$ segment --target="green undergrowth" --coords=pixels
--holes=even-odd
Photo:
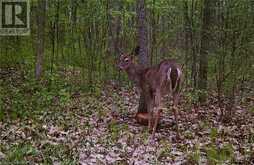
[[[19,68],[14,68],[10,69],[0,69],[0,72],[4,72],[5,74],[0,73],[3,75],[0,80],[0,120],[11,119],[11,120],[32,118],[37,115],[41,116],[44,112],[58,109],[62,109],[68,107],[70,103],[73,96],[78,91],[84,91],[78,86],[76,86],[58,73],[51,73],[46,71],[44,75],[43,80],[39,81],[35,80],[33,72],[27,68],[22,72],[17,69]],[[97,92],[95,92],[98,96],[100,92],[96,87]]]
[[[93,146],[102,146],[106,148],[114,147],[124,150],[124,145],[120,143],[123,141],[131,147],[136,147],[141,145],[150,146],[149,141],[149,133],[146,127],[136,126],[128,119],[121,121],[120,118],[124,119],[125,116],[131,116],[129,109],[136,103],[131,103],[134,99],[130,92],[123,90],[118,93],[109,88],[108,95],[101,95],[101,86],[93,87],[97,90],[92,94],[87,91],[87,87],[81,87],[71,82],[59,73],[53,74],[46,72],[42,81],[35,81],[32,71],[26,70],[21,72],[16,69],[4,71],[0,80],[0,164],[78,164],[80,151],[84,147],[84,143],[90,139],[95,139],[95,145],[91,142]],[[190,164],[201,164],[206,161],[209,164],[231,164],[236,162],[236,150],[234,145],[228,142],[231,134],[222,132],[215,123],[219,123],[213,115],[215,108],[199,109],[200,114],[206,115],[204,119],[189,115],[191,107],[198,102],[198,94],[194,92],[186,96],[186,102],[181,113],[186,113],[186,118],[182,116],[184,121],[180,120],[181,126],[181,133],[185,139],[176,143],[171,132],[175,130],[173,126],[159,130],[159,134],[168,129],[172,130],[159,139],[160,147],[156,149],[153,160],[154,164],[167,159],[174,159],[181,154]],[[243,142],[236,138],[234,138],[246,146],[241,150],[246,157],[240,161],[250,162],[249,159],[253,153],[250,146],[254,141],[253,132],[251,128],[249,132],[245,132],[247,138]],[[190,125],[184,126],[185,120],[191,120]],[[226,129],[226,124],[220,123],[221,128]],[[233,134],[235,130],[230,127]],[[127,152],[122,155],[129,156]],[[187,118],[192,116],[192,120]],[[166,121],[167,125],[171,121]],[[202,139],[206,139],[205,144]],[[165,113],[165,117],[169,115]]]
[[[55,145],[51,144],[44,144],[39,150],[38,147],[34,146],[30,143],[19,143],[21,144],[16,144],[11,146],[2,150],[5,151],[5,157],[4,159],[0,161],[2,165],[17,164],[28,164],[32,162],[36,163],[40,162],[44,164],[51,164],[59,162],[61,162],[61,164],[76,164],[77,162],[76,158],[74,154],[68,147],[67,145],[59,144]]]
[[[0,85],[0,130],[1,134],[0,139],[0,164],[28,164],[32,163],[53,164],[57,163],[64,164],[77,164],[78,159],[78,155],[71,145],[71,141],[56,141],[50,138],[62,138],[54,134],[50,134],[51,129],[55,127],[58,133],[81,129],[84,131],[90,127],[89,123],[87,121],[81,122],[79,118],[86,117],[90,117],[93,113],[93,111],[98,111],[102,109],[102,105],[97,98],[97,95],[93,95],[74,85],[59,74],[53,74],[46,72],[45,73],[42,81],[36,81],[32,72],[27,69],[22,72],[16,68],[4,70],[0,69],[1,74]],[[64,134],[60,136],[64,136],[66,138]]]

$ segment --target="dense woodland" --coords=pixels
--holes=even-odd
[[[31,9],[30,18],[31,34],[27,36],[0,36],[0,164],[34,164],[38,163],[49,164],[185,164],[253,164],[254,158],[254,1],[250,0],[49,0],[30,0]],[[184,77],[179,105],[179,120],[180,140],[176,138],[176,129],[169,95],[165,99],[165,108],[154,141],[150,142],[147,128],[137,123],[134,118],[136,112],[146,112],[146,100],[137,94],[135,85],[128,78],[116,65],[117,60],[121,54],[127,53],[131,54],[138,44],[140,48],[140,54],[134,59],[136,63],[144,67],[154,66],[164,59],[175,59],[182,69]]]

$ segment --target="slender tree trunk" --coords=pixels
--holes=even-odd
[[[189,16],[188,1],[184,1],[184,30],[185,34],[184,38],[185,36],[184,42],[185,56],[184,58],[186,70],[185,68],[185,75],[184,73],[185,77],[184,79],[187,83],[188,77],[187,77],[188,75],[188,69],[187,69],[189,61],[189,57],[190,51],[189,52],[190,44],[189,40],[190,38],[190,21]]]
[[[137,0],[137,27],[138,32],[137,36],[138,40],[138,45],[140,46],[139,59],[139,63],[145,67],[148,66],[148,37],[146,20],[145,3],[145,1],[143,0]],[[141,94],[139,103],[138,112],[147,112],[146,102],[143,94]]]
[[[216,80],[218,99],[218,104],[221,111],[221,118],[223,115],[223,106],[222,108],[223,103],[222,99],[223,93],[223,89],[225,77],[225,57],[227,53],[226,52],[226,47],[227,31],[223,30],[229,28],[226,26],[228,26],[226,22],[225,21],[223,9],[224,9],[223,6],[222,2],[218,1],[217,2],[217,12],[216,23],[218,27],[220,30],[220,35],[217,37],[219,42],[218,41],[218,46],[222,51],[222,53],[218,53],[217,64],[217,69]]]
[[[37,14],[37,41],[36,46],[37,44],[36,51],[36,62],[35,75],[37,80],[39,80],[41,78],[42,72],[43,60],[44,54],[45,34],[46,16],[46,0],[40,0],[38,1]]]
[[[138,35],[137,34],[138,40],[138,44],[140,47],[139,59],[139,63],[144,66],[147,66],[148,64],[148,39],[147,26],[146,19],[145,4],[144,0],[137,0],[137,13]]]
[[[201,103],[202,103],[206,102],[207,96],[205,92],[206,92],[207,88],[207,79],[208,61],[208,57],[211,39],[210,30],[212,24],[211,19],[211,9],[213,4],[212,0],[204,0],[203,13],[203,21],[201,35],[201,46],[200,51],[199,70],[199,74],[198,89],[202,91],[199,96],[199,99]]]
[[[110,0],[106,1],[106,13],[107,11],[106,18],[106,23],[107,21],[106,29],[107,39],[106,43],[105,43],[107,47],[106,56],[109,56],[113,54],[114,50],[113,40],[112,23],[112,17],[110,12],[111,8],[111,4],[112,4]],[[102,58],[103,60],[103,65],[104,71],[103,69],[104,75],[104,80],[106,80],[109,76],[108,67],[107,63],[106,58]]]
[[[155,48],[156,50],[156,29],[157,31],[156,26],[156,18],[155,14],[156,16],[155,9],[155,0],[153,0],[153,9],[151,15],[151,34],[150,49],[150,64],[153,65],[154,54],[156,53]]]
[[[115,35],[113,40],[114,44],[115,53],[118,55],[121,53],[120,50],[121,46],[120,41],[120,37],[122,29],[121,20],[122,22],[121,18],[122,20],[121,16],[117,16],[117,17],[114,22],[114,31]],[[120,0],[117,4],[118,6],[118,10],[121,11],[122,11],[123,6],[120,2]],[[121,81],[121,77],[120,70],[118,70],[118,76],[117,74],[118,78],[116,78],[120,81]]]
[[[192,85],[195,91],[197,87],[197,54],[198,46],[197,39],[195,39],[197,34],[198,33],[194,33],[194,22],[195,18],[194,17],[194,13],[197,9],[196,10],[197,2],[197,1],[192,0],[191,3],[191,8],[190,25],[191,29],[190,32],[190,36],[191,52],[192,62],[191,75],[193,83]]]

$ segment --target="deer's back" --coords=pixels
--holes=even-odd
[[[167,90],[170,84],[171,83],[172,83],[172,87],[174,88],[177,82],[178,73],[177,69],[180,69],[180,67],[176,62],[176,60],[172,59],[168,59],[170,60],[164,60],[159,63],[159,64],[149,68],[145,69],[143,75],[144,76],[143,79],[144,82],[148,82],[150,87],[154,90],[156,89],[158,85],[161,86],[162,89]],[[169,74],[168,75],[169,69],[171,69],[171,73]],[[167,76],[170,76],[171,82],[169,82],[169,77]]]

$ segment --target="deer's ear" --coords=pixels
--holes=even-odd
[[[140,50],[140,46],[136,46],[136,47],[133,52],[133,55],[137,56],[138,55]]]

